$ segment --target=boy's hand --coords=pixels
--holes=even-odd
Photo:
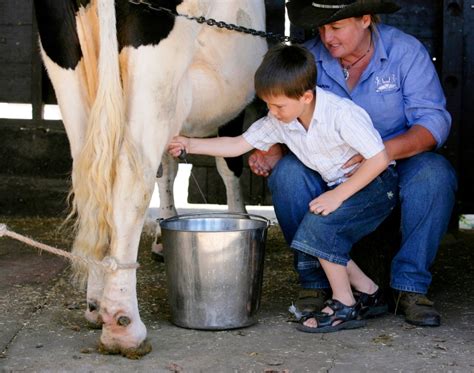
[[[187,138],[183,136],[174,136],[168,145],[168,152],[171,156],[175,157],[179,157],[183,151],[187,151],[189,144],[190,140]]]
[[[338,195],[337,191],[331,190],[322,194],[313,200],[309,204],[309,208],[312,213],[321,215],[326,216],[333,212],[341,205],[343,201]]]
[[[261,176],[268,177],[271,171],[278,161],[282,158],[283,154],[282,146],[279,144],[274,144],[267,152],[259,150],[255,150],[250,156],[248,160],[249,167],[254,174]]]

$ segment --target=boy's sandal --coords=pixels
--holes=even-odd
[[[332,315],[324,312],[316,312],[305,315],[297,326],[297,330],[309,333],[327,333],[345,329],[353,329],[362,327],[366,325],[366,321],[358,319],[360,304],[358,301],[352,306],[347,306],[336,300],[333,299],[326,301],[325,305],[333,310]],[[312,318],[315,318],[318,326],[312,327],[304,325],[305,321]],[[334,323],[339,322],[338,325]]]
[[[357,291],[353,291],[354,298],[356,299],[356,302],[360,303],[360,307],[359,316],[364,319],[369,318],[380,316],[388,312],[388,306],[384,299],[383,294],[380,288],[372,294],[369,294]]]

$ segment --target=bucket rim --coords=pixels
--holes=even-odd
[[[271,221],[265,217],[260,215],[254,214],[245,213],[229,212],[212,212],[208,213],[193,213],[177,215],[166,219],[159,218],[157,221],[162,229],[171,229],[164,226],[165,224],[176,221],[188,219],[199,218],[231,218],[235,219],[240,218],[247,218],[253,220],[259,221],[265,223],[265,230],[271,225]]]

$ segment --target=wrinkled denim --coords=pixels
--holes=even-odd
[[[365,187],[342,203],[340,207],[327,216],[318,215],[308,211],[300,224],[291,244],[292,248],[318,258],[324,259],[330,262],[346,266],[350,259],[349,254],[354,244],[368,234],[374,231],[396,206],[398,193],[398,179],[396,170],[391,166]]]
[[[402,240],[400,249],[393,260],[391,268],[391,285],[392,289],[426,294],[432,279],[429,269],[435,258],[441,240],[447,229],[454,204],[457,185],[456,175],[450,163],[441,155],[431,152],[425,152],[404,160],[397,161],[396,169],[399,177],[399,201],[401,209],[401,226]],[[294,155],[288,154],[278,162],[268,180],[276,215],[286,240],[290,245],[300,224],[307,212],[309,202],[328,189],[319,174],[303,165]],[[300,283],[303,288],[329,288],[329,284],[318,262],[311,256],[295,251],[295,268],[298,273]]]

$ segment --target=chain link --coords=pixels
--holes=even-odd
[[[212,18],[206,18],[202,16],[196,17],[183,14],[179,14],[172,10],[161,6],[154,5],[151,1],[145,0],[128,0],[131,4],[139,6],[145,6],[153,11],[164,12],[174,16],[182,17],[200,24],[205,24],[209,26],[243,33],[268,39],[277,42],[283,42],[302,43],[302,40],[288,36],[275,33],[262,31],[221,21],[218,21]]]

